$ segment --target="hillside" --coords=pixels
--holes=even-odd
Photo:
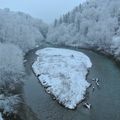
[[[26,73],[25,74],[24,63],[24,57],[25,53],[34,48],[37,46],[41,45],[42,43],[45,39],[48,28],[48,26],[40,20],[32,18],[32,17],[26,14],[19,12],[13,12],[8,9],[0,9],[0,112],[3,112],[6,117],[7,115],[7,117],[13,114],[19,114],[19,109],[21,106],[22,99],[21,96],[23,88],[23,80]]]
[[[120,8],[120,1],[118,0],[90,0],[92,1],[87,1],[87,2],[81,5],[81,4],[75,8],[75,9],[59,18],[54,21],[54,25],[50,28],[47,37],[47,42],[48,42],[61,45],[74,46],[78,47],[87,48],[103,52],[106,54],[113,55],[118,59],[120,59],[119,57],[120,53]]]
[[[0,9],[0,42],[3,43],[12,43],[19,46],[24,52],[26,52],[31,49],[35,47],[36,45],[40,45],[43,40],[44,42],[44,38],[45,39],[48,27],[47,24],[44,23],[40,20],[33,18],[29,15],[25,14],[21,12],[13,12],[6,8],[7,9]]]

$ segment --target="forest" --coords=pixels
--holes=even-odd
[[[38,47],[44,45],[42,44],[48,43],[52,45],[61,46],[67,46],[75,48],[80,48],[89,49],[98,52],[102,53],[108,56],[112,56],[117,62],[120,62],[120,0],[89,0],[82,4],[81,4],[59,18],[55,19],[52,25],[45,23],[41,20],[34,18],[27,14],[20,12],[15,12],[11,11],[7,8],[3,9],[0,9],[0,112],[7,114],[17,114],[20,105],[22,100],[21,95],[21,89],[23,89],[24,77],[26,74],[24,63],[25,61],[24,56],[31,50]]]

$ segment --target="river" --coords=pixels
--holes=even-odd
[[[90,110],[85,109],[81,104],[79,104],[76,110],[70,110],[66,109],[60,105],[54,100],[53,101],[51,96],[45,92],[45,90],[38,80],[36,76],[34,74],[31,67],[33,62],[35,61],[37,56],[35,54],[36,49],[30,51],[26,54],[25,58],[27,61],[25,64],[27,75],[25,78],[24,93],[24,97],[25,101],[30,108],[35,114],[38,119],[43,120],[120,120],[120,68],[111,60],[105,56],[86,50],[76,49],[76,50],[84,52],[85,54],[89,56],[93,64],[93,65],[88,76],[88,82],[92,83],[91,79],[94,78],[98,77],[100,80],[100,87],[95,86],[95,91],[91,93],[91,89],[89,89],[89,95],[87,98],[87,102],[91,103],[92,105],[92,109]],[[37,118],[33,119],[31,120],[37,120],[35,119]],[[27,119],[30,120],[30,118]]]

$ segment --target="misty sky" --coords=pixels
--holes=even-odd
[[[20,11],[28,13],[34,17],[39,18],[46,22],[50,23],[54,21],[54,19],[59,17],[61,15],[71,10],[76,6],[80,4],[82,2],[86,0],[0,0],[0,8],[10,8],[10,10],[15,11]]]

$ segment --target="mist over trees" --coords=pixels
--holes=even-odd
[[[31,49],[36,48],[34,47],[41,45],[43,41],[44,42],[48,28],[47,24],[43,23],[41,20],[35,19],[28,15],[21,12],[12,12],[8,9],[0,9],[0,112],[2,111],[3,113],[7,115],[15,113],[15,115],[18,111],[18,107],[20,107],[21,99],[21,94],[23,86],[23,76],[25,75],[24,62],[24,57],[25,53],[29,51]]]
[[[88,1],[81,5],[81,4],[75,8],[75,9],[59,18],[54,21],[54,25],[50,28],[47,36],[47,41],[51,43],[58,44],[66,45],[71,46],[76,46],[95,49],[98,50],[104,51],[110,54],[115,54],[118,56],[120,53],[119,49],[120,49],[119,45],[120,43],[120,1],[118,0],[88,0]],[[117,36],[117,40],[116,38]]]
[[[11,72],[17,74],[17,73],[22,74],[24,72],[23,59],[23,54],[21,50],[19,49],[20,48],[12,44],[1,44],[0,42],[0,70],[3,70],[5,72]]]
[[[23,57],[23,52],[16,46],[12,44],[4,44],[0,43],[0,112],[1,110],[5,113],[11,113],[18,112],[17,109],[19,105],[20,101],[19,93],[20,94],[21,94],[22,84],[22,79],[21,79],[24,74]]]
[[[26,52],[31,49],[35,47],[36,45],[40,45],[43,40],[44,42],[45,37],[47,32],[48,26],[40,20],[36,19],[34,19],[30,16],[21,12],[12,12],[8,9],[1,9],[0,12],[0,42],[3,43],[12,43],[19,46],[24,52]]]
[[[83,4],[81,4],[72,10],[72,11],[65,14],[58,19],[55,20],[52,26],[46,24],[40,20],[33,18],[29,15],[21,12],[13,12],[8,9],[0,9],[0,110],[7,112],[13,112],[16,105],[18,105],[20,97],[19,98],[20,91],[22,88],[22,78],[25,74],[24,65],[24,55],[30,50],[38,46],[42,45],[46,42],[53,44],[61,45],[65,46],[65,45],[69,46],[87,48],[104,52],[108,54],[113,55],[120,61],[120,0],[89,0]],[[10,105],[11,101],[18,101],[11,104]]]
[[[15,74],[21,74],[21,71],[22,73],[24,68],[23,63],[23,56],[27,51],[36,47],[36,45],[41,45],[43,41],[44,42],[48,28],[47,24],[43,23],[41,20],[35,19],[28,15],[21,12],[12,12],[8,8],[4,9],[0,9],[0,70],[7,72],[11,72],[13,73],[18,72]]]

